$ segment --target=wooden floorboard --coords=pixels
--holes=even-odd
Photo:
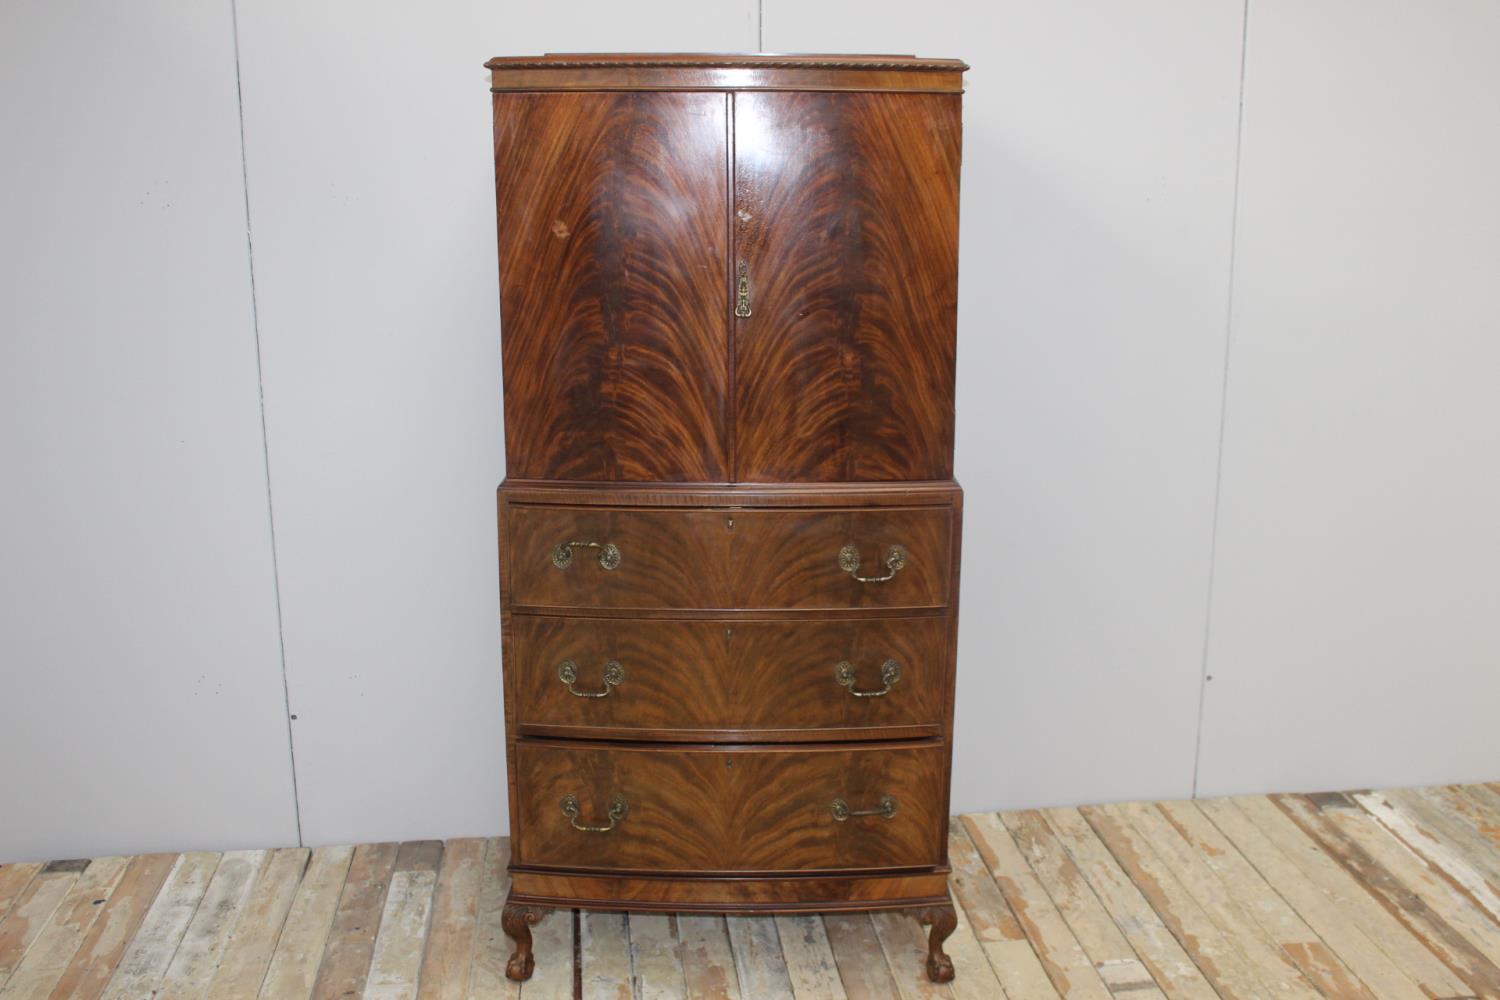
[[[925,977],[926,931],[907,913],[740,917],[553,912],[534,928],[537,973],[527,984],[511,983],[503,974],[510,947],[499,922],[509,883],[509,843],[497,838],[0,864],[0,1000],[131,998],[451,1000],[558,998],[753,1000],[874,1000],[950,998],[981,1000],[1500,1000],[1500,783],[1047,809],[962,816],[950,829],[951,888],[959,925],[946,944],[958,975],[952,984],[932,984]]]

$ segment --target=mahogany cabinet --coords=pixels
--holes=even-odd
[[[534,967],[530,926],[557,908],[739,913],[908,909],[930,926],[928,975],[941,982],[954,974],[941,944],[954,927],[946,854],[962,501],[952,477],[962,62],[898,56],[554,56],[492,59],[507,478],[497,494],[513,883],[502,923],[517,945],[506,972],[525,980]]]

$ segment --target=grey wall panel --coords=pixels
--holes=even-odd
[[[1221,512],[1200,785],[1203,794],[1271,789],[1317,789],[1494,779],[1500,770],[1500,729],[1493,721],[1500,694],[1500,465],[1500,301],[1494,292],[1500,267],[1500,63],[1494,59],[1500,12],[1494,4],[1255,0],[1250,18],[1240,216]]]
[[[0,108],[6,147],[0,162],[0,441],[0,636],[0,859],[52,858],[150,850],[292,844],[296,837],[279,653],[247,257],[230,7],[157,2],[130,5],[7,3],[0,43]]]

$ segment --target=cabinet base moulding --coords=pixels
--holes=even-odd
[[[597,888],[617,890],[610,898],[591,899],[557,896],[534,896],[513,887],[526,883],[527,877],[518,872],[502,913],[502,928],[516,946],[506,965],[506,976],[515,981],[529,980],[535,968],[531,928],[554,910],[584,909],[606,911],[756,915],[888,911],[909,911],[920,924],[930,927],[926,963],[928,977],[935,983],[951,982],[955,968],[941,945],[957,927],[957,916],[946,888],[946,876],[918,876],[907,879],[875,878],[864,880],[890,891],[937,887],[941,894],[918,898],[904,896],[852,898],[857,887],[846,884],[844,893],[833,892],[825,901],[796,902],[785,889],[801,880],[784,878],[744,880],[687,880],[688,889],[699,889],[704,900],[716,895],[724,902],[695,902],[693,892],[668,898],[658,890],[652,892],[645,884],[655,883],[671,887],[682,883],[660,879],[608,879]],[[562,876],[561,881],[588,882],[588,876]],[[856,879],[818,880],[821,888],[832,882],[852,883]],[[713,893],[712,883],[717,881],[730,888]],[[630,894],[644,889],[644,897]],[[755,898],[760,892],[769,898]]]
[[[835,876],[790,876],[783,873],[757,878],[634,876],[544,873],[512,869],[511,901],[543,907],[614,911],[761,915],[774,913],[890,910],[945,905],[949,899],[946,872],[897,875]]]

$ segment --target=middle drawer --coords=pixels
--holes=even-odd
[[[516,723],[528,734],[690,741],[909,737],[940,734],[946,705],[949,619],[945,616],[834,620],[637,620],[518,615],[513,616],[510,669],[515,687]]]
[[[645,509],[507,504],[505,532],[508,598],[513,607],[629,609],[795,609],[808,610],[932,608],[949,604],[951,507],[796,510],[762,509]]]

